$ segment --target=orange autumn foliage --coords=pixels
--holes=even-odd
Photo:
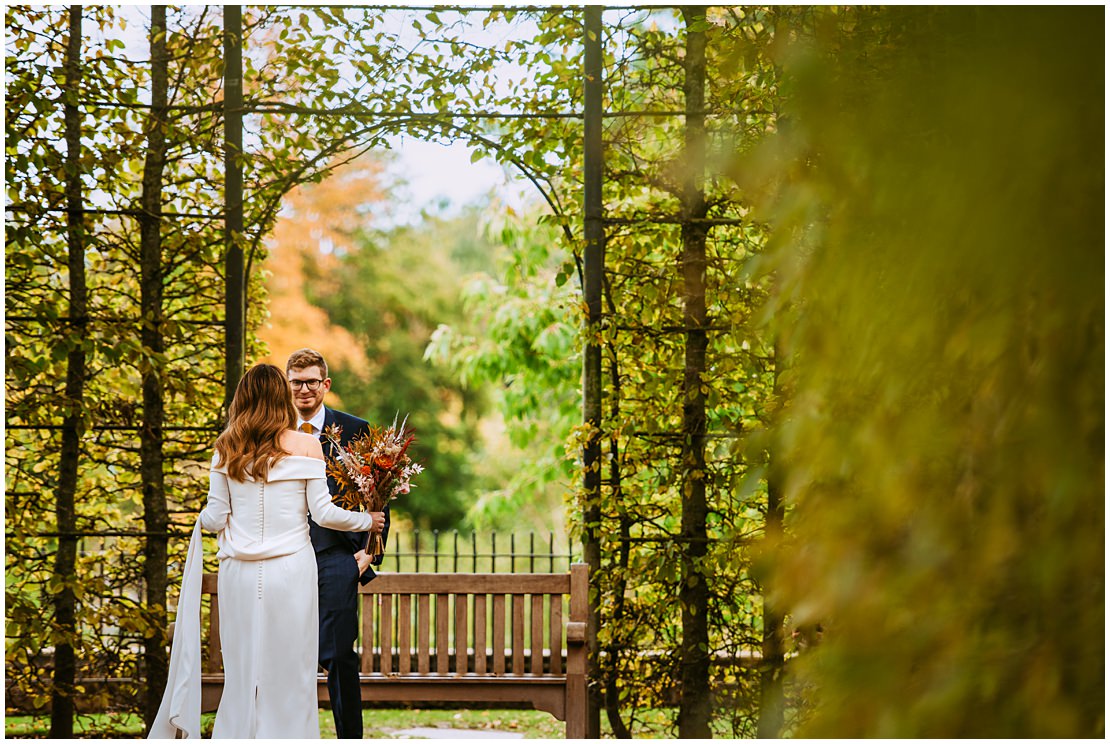
[[[381,165],[364,157],[341,166],[322,183],[300,185],[287,195],[268,246],[269,252],[264,264],[266,286],[270,298],[268,316],[257,332],[270,352],[257,361],[283,366],[289,354],[299,348],[310,347],[320,352],[332,367],[340,366],[348,370],[366,369],[368,363],[361,344],[343,327],[332,324],[326,312],[308,301],[305,263],[311,261],[326,272],[337,266],[336,254],[358,249],[351,238],[367,219],[364,212],[365,205],[385,199],[380,184]]]

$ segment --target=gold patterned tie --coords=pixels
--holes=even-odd
[[[305,422],[300,425],[299,430],[305,433],[313,434],[313,427],[311,423]]]

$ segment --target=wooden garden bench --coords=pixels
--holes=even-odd
[[[566,574],[383,573],[361,589],[361,681],[364,704],[391,703],[420,704],[461,703],[460,707],[519,707],[526,704],[566,722],[566,738],[586,738],[586,671],[587,565],[575,563]],[[222,691],[223,679],[216,574],[204,575],[202,607],[208,607],[207,641],[202,670],[202,711],[216,710]],[[318,700],[328,702],[326,677],[318,675]]]

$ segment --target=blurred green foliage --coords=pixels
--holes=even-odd
[[[444,374],[449,372],[467,391],[484,393],[499,416],[489,420],[504,426],[505,441],[487,441],[481,454],[487,461],[483,471],[491,477],[486,490],[469,504],[467,520],[476,527],[511,531],[525,525],[564,531],[567,518],[563,503],[574,475],[564,444],[581,415],[579,384],[582,366],[577,319],[581,294],[575,283],[562,283],[556,278],[564,259],[556,227],[543,223],[533,210],[521,215],[510,209],[490,208],[481,228],[492,264],[462,277],[457,314],[444,317],[424,351],[424,358]]]
[[[861,8],[818,13],[813,44],[797,45],[780,56],[790,87],[779,132],[736,173],[750,189],[759,190],[776,231],[774,248],[761,264],[776,280],[767,315],[791,364],[782,377],[790,397],[774,435],[789,504],[788,537],[778,546],[775,599],[792,609],[794,623],[822,623],[823,640],[793,666],[816,703],[801,735],[848,737],[1096,737],[1104,734],[1104,11],[1099,8]]]
[[[311,300],[327,311],[331,322],[346,328],[360,342],[370,363],[369,369],[345,369],[338,363],[332,377],[349,381],[340,391],[345,405],[381,426],[403,416],[417,434],[413,454],[425,468],[411,492],[394,502],[394,511],[409,516],[418,527],[438,529],[462,526],[470,504],[491,485],[482,477],[480,424],[487,408],[486,390],[467,388],[445,370],[423,363],[424,351],[435,328],[444,321],[465,323],[458,299],[464,271],[490,264],[493,247],[481,239],[476,208],[450,220],[429,217],[418,225],[379,230],[365,229],[355,239],[359,248],[339,256],[338,263],[325,270],[306,261],[307,290]]]

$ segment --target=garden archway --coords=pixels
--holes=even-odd
[[[101,420],[86,431],[117,433],[92,460],[115,463],[137,438],[143,531],[103,529],[116,518],[81,514],[59,494],[57,532],[17,525],[15,534],[74,547],[83,536],[131,538],[144,546],[141,567],[151,628],[164,621],[168,581],[164,568],[177,536],[171,511],[188,510],[190,482],[171,465],[197,456],[217,422],[193,410],[217,385],[233,390],[250,342],[246,314],[252,291],[249,268],[284,193],[296,183],[323,178],[331,155],[375,145],[389,131],[431,132],[462,137],[527,173],[553,208],[583,289],[584,425],[574,440],[583,453],[578,509],[587,559],[614,607],[595,601],[591,628],[595,711],[604,704],[614,731],[633,726],[635,714],[620,693],[621,678],[651,679],[643,695],[665,701],[670,677],[685,688],[678,721],[685,737],[706,732],[711,646],[733,659],[752,639],[712,630],[709,623],[754,625],[758,610],[729,607],[729,617],[710,620],[710,597],[730,597],[731,588],[711,586],[706,556],[744,549],[757,518],[732,519],[746,508],[730,496],[732,485],[748,465],[729,443],[761,414],[749,402],[763,395],[774,369],[766,348],[743,327],[760,290],[739,280],[733,249],[756,250],[763,238],[725,187],[704,177],[707,140],[713,128],[757,118],[760,131],[774,117],[755,99],[733,107],[730,91],[708,89],[705,9],[455,9],[460,13],[536,18],[536,38],[511,42],[511,54],[526,56],[551,96],[522,97],[523,111],[481,111],[482,95],[440,113],[415,108],[416,95],[446,97],[449,89],[490,71],[480,55],[440,69],[410,48],[395,57],[364,44],[365,87],[345,98],[336,94],[334,58],[321,60],[320,23],[331,41],[353,46],[379,32],[370,21],[353,22],[343,8],[248,10],[245,22],[231,5],[218,28],[209,7],[169,28],[165,14],[154,14],[151,61],[137,66],[152,93],[111,100],[99,82],[124,74],[106,63],[90,64],[84,87],[66,100],[91,112],[121,112],[118,127],[141,133],[141,146],[122,157],[145,177],[129,181],[97,140],[76,140],[88,157],[107,164],[101,188],[125,207],[74,202],[33,212],[58,215],[57,234],[72,236],[71,251],[89,251],[78,239],[82,229],[112,234],[121,273],[130,260],[145,267],[137,303],[120,305],[140,321],[134,349],[94,336],[90,354],[98,359],[135,350],[134,390],[116,396],[113,411],[129,406],[142,423]],[[224,368],[185,390],[177,377],[184,352],[213,357],[222,331]],[[614,629],[631,616],[668,629],[669,656],[641,654],[651,641],[634,628],[600,641],[602,625]],[[110,294],[94,276],[94,312],[86,318],[63,314],[60,327],[77,342],[85,323],[102,324]],[[165,663],[161,639],[144,626],[147,687],[156,688]],[[443,36],[458,22],[442,9],[414,9],[422,26]],[[435,84],[379,74],[397,61],[423,67]],[[62,57],[58,68],[111,57],[112,44],[76,37],[80,43],[110,52]],[[377,78],[397,86],[389,107],[364,105]],[[184,270],[204,279],[204,291],[165,292]],[[750,593],[755,586],[745,566],[719,580]],[[322,82],[320,100],[288,100],[281,91],[313,92],[305,80]],[[188,69],[198,82],[186,93],[174,86],[170,70]],[[748,377],[747,392],[711,404],[711,387],[730,390]],[[635,576],[652,577],[639,602],[628,601]],[[254,60],[243,30],[274,55]],[[140,251],[125,249],[134,223],[143,226]],[[236,112],[254,117],[245,150]],[[190,147],[198,168],[189,174],[175,155]],[[22,431],[43,431],[29,402]],[[631,392],[650,376],[656,393],[646,400]],[[82,441],[86,425],[76,421],[57,426]],[[92,375],[83,399],[106,397]],[[713,22],[726,29],[744,25],[719,12]],[[685,612],[675,617],[667,593],[677,592]],[[180,331],[192,325],[205,329],[203,338]],[[244,72],[236,76],[234,60],[245,54]],[[213,221],[229,220],[217,241]],[[730,515],[711,529],[711,512]],[[606,244],[621,246],[607,262]],[[235,197],[244,181],[250,198]],[[491,132],[474,124],[497,121]]]

